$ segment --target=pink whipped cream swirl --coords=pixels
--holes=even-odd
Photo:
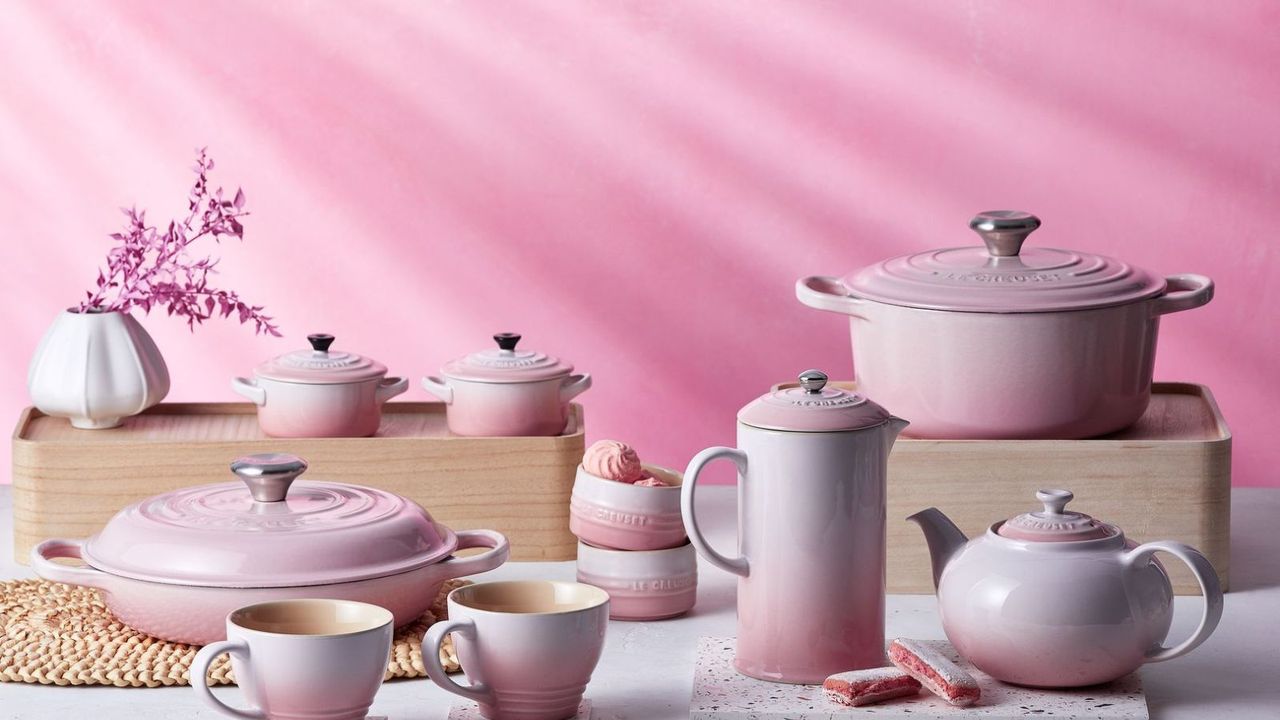
[[[643,479],[646,474],[642,468],[637,453],[627,444],[612,440],[600,440],[590,446],[585,452],[582,463],[583,469],[587,472],[598,477],[630,484]]]

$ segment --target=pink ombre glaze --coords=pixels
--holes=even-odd
[[[225,639],[203,648],[192,662],[193,689],[206,705],[227,716],[241,718],[257,716],[279,720],[364,720],[383,681],[393,639],[392,617],[383,608],[362,603],[328,602],[321,600],[303,600],[283,604],[287,607],[323,604],[329,607],[337,619],[356,620],[358,630],[337,634],[285,634],[256,628],[251,619],[258,603],[232,611],[225,620]],[[208,690],[205,680],[209,666],[221,654],[229,654],[240,692],[252,707],[241,708],[226,704]]]
[[[47,540],[32,549],[31,564],[39,578],[98,589],[111,612],[128,626],[155,637],[199,646],[225,638],[223,621],[232,610],[245,605],[276,600],[307,598],[325,598],[366,602],[385,607],[393,613],[397,628],[418,619],[431,605],[445,580],[484,572],[500,566],[510,554],[506,539],[496,532],[481,530],[458,532],[459,548],[486,547],[492,550],[465,558],[454,557],[401,573],[357,581],[288,587],[234,588],[148,582],[102,572],[91,567],[73,567],[51,562],[55,557],[80,558],[81,542],[62,540]]]
[[[473,608],[465,600],[486,585],[500,585],[506,583],[484,583],[453,590],[448,598],[448,618],[431,627],[423,639],[424,659],[430,679],[446,690],[478,701],[482,716],[491,720],[566,720],[574,716],[601,655],[608,624],[610,598],[601,590],[589,588],[597,599],[590,607],[534,613],[508,612]],[[442,670],[435,650],[448,632],[452,632],[459,660],[471,687],[458,686]],[[568,587],[575,584],[552,581],[516,581],[521,583]]]
[[[739,576],[737,595],[738,624],[735,668],[743,674],[768,681],[816,684],[835,673],[884,665],[886,467],[889,451],[905,421],[890,417],[879,425],[839,432],[807,432],[764,429],[738,422],[738,448],[710,448],[694,457],[686,471],[682,499],[686,527],[693,545],[711,564]],[[726,558],[708,545],[698,527],[693,501],[697,478],[706,464],[718,458],[732,459],[739,471],[739,556]]]
[[[910,436],[925,438],[1087,438],[1122,429],[1138,419],[1149,403],[1160,315],[1202,305],[1212,296],[1212,284],[1201,284],[1173,294],[1101,309],[1035,313],[954,312],[906,307],[844,296],[818,279],[802,279],[796,291],[807,305],[849,314],[857,390],[879,400],[911,420]]]
[[[959,653],[980,669],[1001,681],[1037,687],[1077,687],[1112,681],[1133,671],[1145,663],[1172,660],[1196,648],[1214,632],[1223,611],[1223,591],[1214,568],[1201,553],[1181,543],[1160,540],[1135,547],[1118,528],[1061,508],[1072,498],[1068,491],[1052,490],[1038,493],[1047,510],[995,523],[981,536],[969,541],[937,508],[929,508],[909,517],[925,531],[938,591],[938,605],[945,633]],[[1163,646],[1173,618],[1173,593],[1166,572],[1154,554],[1165,552],[1186,563],[1200,585],[1204,600],[1199,624],[1189,637],[1170,647]],[[1021,524],[1020,535],[1038,529],[1035,540],[1004,536],[1005,524]]]
[[[658,620],[678,616],[692,609],[696,601],[697,583],[696,551],[689,543],[674,548],[649,551],[631,551],[602,548],[579,542],[577,557],[577,580],[606,590],[610,598],[610,618],[620,620]]]
[[[687,537],[680,506],[682,477],[678,472],[645,463],[643,468],[666,482],[664,487],[640,486],[597,477],[578,467],[570,502],[569,530],[580,539],[598,547],[626,550],[655,550],[675,547],[685,542]]]
[[[423,388],[448,405],[446,414],[449,430],[456,435],[488,437],[532,436],[555,436],[565,431],[570,415],[570,401],[591,386],[590,375],[580,374],[546,380],[512,383],[484,382],[432,377],[423,378]]]

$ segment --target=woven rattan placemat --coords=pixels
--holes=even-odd
[[[0,581],[0,681],[63,685],[107,685],[119,687],[153,687],[189,684],[188,669],[199,647],[159,640],[125,626],[110,613],[96,590],[40,580]],[[445,615],[444,599],[448,592],[468,581],[454,580],[446,582],[430,611],[417,621],[396,631],[386,679],[425,677],[425,670],[421,658],[421,637],[430,624]],[[208,679],[211,685],[234,684],[233,672],[227,655],[213,662]],[[442,663],[451,673],[459,668],[450,641],[446,641],[441,651]]]

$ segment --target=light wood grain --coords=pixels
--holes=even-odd
[[[1038,507],[1033,494],[1042,488],[1067,488],[1077,497],[1070,507],[1121,527],[1129,538],[1139,542],[1168,539],[1187,543],[1207,555],[1227,587],[1229,570],[1231,434],[1209,390],[1198,384],[1156,383],[1150,407],[1138,423],[1124,431],[1098,439],[993,441],[898,439],[889,458],[887,586],[892,593],[927,593],[933,591],[929,559],[921,531],[905,517],[931,505],[943,510],[970,538],[997,521]],[[1198,594],[1199,587],[1180,561],[1170,558],[1164,563],[1179,594]],[[834,383],[850,389],[853,383]]]
[[[90,431],[73,429],[64,419],[48,417],[29,407],[23,414],[12,437],[15,559],[25,564],[31,546],[50,537],[82,538],[96,532],[119,508],[143,498],[183,486],[232,480],[228,463],[242,454],[270,451],[292,452],[310,463],[306,477],[364,484],[399,493],[425,506],[437,520],[455,529],[492,528],[508,534],[516,560],[563,560],[575,557],[576,541],[567,529],[568,503],[576,467],[585,451],[581,406],[575,406],[568,430],[558,437],[468,438],[448,434],[442,403],[387,403],[379,434],[371,438],[270,439],[259,431],[252,404],[232,403],[163,404],[128,420],[120,428]]]

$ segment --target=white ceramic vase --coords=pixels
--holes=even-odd
[[[102,429],[118,426],[123,418],[139,413],[161,401],[167,394],[170,384],[167,366],[152,338],[130,314],[116,312],[81,312],[70,309],[59,314],[45,334],[31,361],[28,378],[29,395],[36,408],[47,415],[68,418],[74,427],[85,429]]]

